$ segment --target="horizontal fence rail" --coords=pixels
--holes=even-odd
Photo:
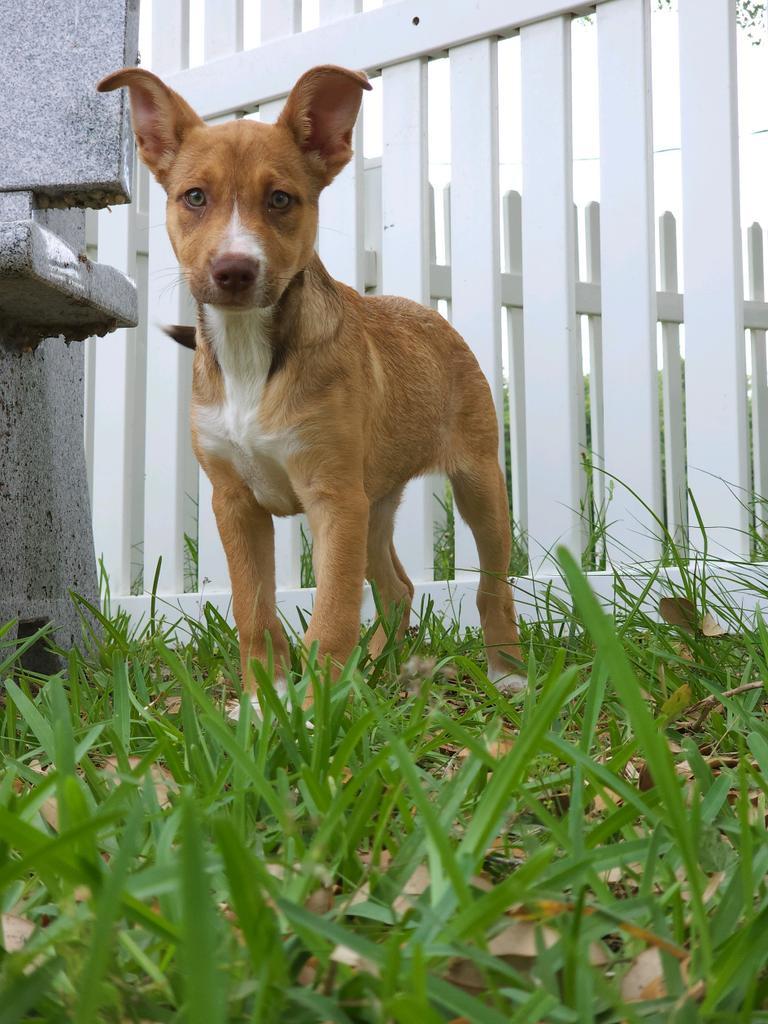
[[[273,122],[292,83],[309,65],[334,62],[367,69],[383,92],[382,157],[362,160],[362,122],[355,131],[355,158],[321,199],[317,249],[333,276],[368,294],[395,293],[438,308],[466,338],[490,383],[501,427],[499,457],[506,462],[516,543],[512,572],[532,575],[537,593],[552,573],[551,551],[561,542],[571,546],[604,589],[612,567],[657,559],[671,542],[702,546],[688,498],[689,482],[702,491],[700,513],[721,557],[747,558],[759,539],[768,484],[768,320],[761,225],[739,229],[734,4],[729,0],[680,0],[684,232],[670,212],[654,219],[652,121],[650,98],[650,0],[599,0],[586,4],[548,0],[479,0],[471,5],[397,0],[363,14],[361,0],[320,0],[318,28],[301,32],[301,3],[260,0],[262,45],[243,51],[243,3],[206,1],[204,64],[190,69],[189,7],[185,0],[154,0],[152,67],[213,123],[245,115]],[[225,610],[229,597],[226,564],[210,507],[210,485],[191,456],[188,423],[192,355],[163,336],[160,324],[193,321],[194,307],[181,280],[164,228],[165,196],[141,169],[132,207],[88,219],[91,251],[136,275],[143,309],[140,328],[88,343],[86,365],[86,445],[97,552],[103,559],[112,600],[136,615],[147,613],[152,590],[165,605],[198,615],[208,597]],[[399,516],[395,543],[419,593],[460,606],[463,621],[474,624],[475,550],[470,533],[452,514],[450,491],[438,476],[410,483]],[[573,207],[571,137],[571,23],[589,10],[598,35],[601,204]],[[498,39],[519,34],[524,189],[499,194]],[[311,539],[304,517],[275,521],[280,605],[290,621],[311,604]],[[434,190],[428,182],[428,61],[446,55],[450,64],[451,186]],[[697,90],[713,95],[713,127],[722,145],[715,193],[699,170],[711,140]],[[445,259],[437,259],[437,239],[445,240]]]

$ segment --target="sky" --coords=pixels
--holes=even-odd
[[[738,44],[742,223],[745,227],[755,221],[768,228],[768,36],[758,47],[739,29]],[[674,9],[653,12],[652,32],[655,195],[657,215],[668,210],[680,217],[681,210],[680,139],[677,14]],[[578,19],[572,26],[574,190],[574,200],[579,208],[600,197],[597,49],[597,27],[594,19]],[[512,38],[499,43],[500,188],[522,190],[520,116],[520,38]],[[449,61],[444,59],[429,63],[429,124],[430,180],[438,189],[450,181]],[[381,89],[374,80],[374,90],[364,96],[364,155],[371,159],[381,154]],[[203,58],[204,0],[190,0],[190,64],[201,64]],[[247,49],[259,44],[259,3],[245,0],[244,44]],[[143,63],[151,65],[151,41],[149,27],[153,0],[143,0],[140,49]],[[302,0],[302,25],[305,30],[318,26],[319,0]],[[381,5],[382,0],[363,0],[364,11]],[[438,230],[438,259],[441,254],[442,232]]]

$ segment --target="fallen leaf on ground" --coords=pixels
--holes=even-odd
[[[504,964],[522,972],[530,971],[541,947],[547,949],[555,945],[560,938],[559,933],[550,927],[527,921],[513,921],[488,942],[488,952]],[[464,958],[457,958],[450,963],[446,977],[453,984],[470,992],[483,992],[487,985],[483,974],[474,961]],[[592,965],[603,966],[609,961],[607,955],[598,943],[592,942],[589,947],[589,961]]]
[[[668,597],[660,599],[658,607],[659,613],[665,622],[691,633],[699,632],[706,637],[720,637],[727,634],[727,630],[708,612],[701,617],[692,602],[686,598],[678,597]]]
[[[21,950],[35,929],[35,925],[27,919],[16,915],[3,913],[0,917],[3,945],[6,951],[12,953]]]
[[[696,630],[698,618],[694,605],[686,598],[665,597],[660,599],[658,607],[659,613],[665,622],[691,632]]]
[[[171,806],[169,791],[177,791],[178,787],[176,782],[169,770],[160,764],[152,763],[149,769],[160,808],[164,809]],[[100,766],[110,775],[117,775],[119,770],[117,757],[111,756],[103,759]],[[131,769],[135,770],[141,763],[142,759],[136,756],[129,756],[128,762]]]
[[[718,623],[710,613],[706,613],[703,618],[701,624],[701,631],[705,637],[719,637],[727,634],[727,630],[719,623]]]
[[[629,1002],[638,1002],[662,998],[667,995],[666,985],[664,977],[661,955],[658,948],[651,947],[640,953],[621,980],[620,989],[623,999]],[[687,984],[687,969],[690,958],[686,958],[680,965],[683,981]]]
[[[415,903],[417,898],[429,887],[431,879],[428,868],[424,865],[420,865],[405,884],[401,895],[396,898],[393,904],[393,910],[398,914],[405,914]]]
[[[306,903],[306,908],[311,912],[319,915],[326,913],[333,908],[334,902],[334,895],[332,889],[324,887],[320,887],[311,893]]]
[[[357,970],[363,970],[375,976],[378,976],[379,970],[377,965],[359,954],[350,948],[344,945],[337,945],[330,955],[330,959],[336,963],[342,964],[353,968]]]

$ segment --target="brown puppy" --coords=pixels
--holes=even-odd
[[[213,487],[213,508],[228,561],[245,687],[254,690],[251,659],[264,659],[268,632],[278,666],[287,660],[287,642],[276,615],[273,517],[307,513],[313,537],[317,595],[305,643],[319,642],[320,652],[342,665],[358,640],[364,578],[374,581],[388,606],[405,603],[400,634],[408,625],[413,587],[395,553],[392,537],[396,510],[406,482],[433,469],[449,474],[459,512],[475,534],[482,574],[477,597],[492,678],[516,689],[525,685],[504,655],[520,658],[513,594],[507,580],[511,541],[506,489],[497,458],[498,426],[489,388],[469,347],[440,315],[413,302],[395,297],[366,297],[330,278],[314,250],[318,219],[318,196],[350,159],[352,131],[368,81],[364,74],[324,65],[301,76],[275,125],[243,120],[208,127],[181,97],[148,71],[132,68],[118,71],[99,83],[101,92],[128,86],[139,155],[168,194],[167,229],[198,309],[191,423],[194,450]],[[380,629],[371,646],[374,655],[385,640]]]

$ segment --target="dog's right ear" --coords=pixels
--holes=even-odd
[[[141,68],[124,68],[107,76],[98,83],[97,90],[105,93],[126,86],[130,92],[132,122],[140,157],[162,185],[185,136],[192,128],[204,126],[204,122],[181,96],[169,88],[155,75]]]

